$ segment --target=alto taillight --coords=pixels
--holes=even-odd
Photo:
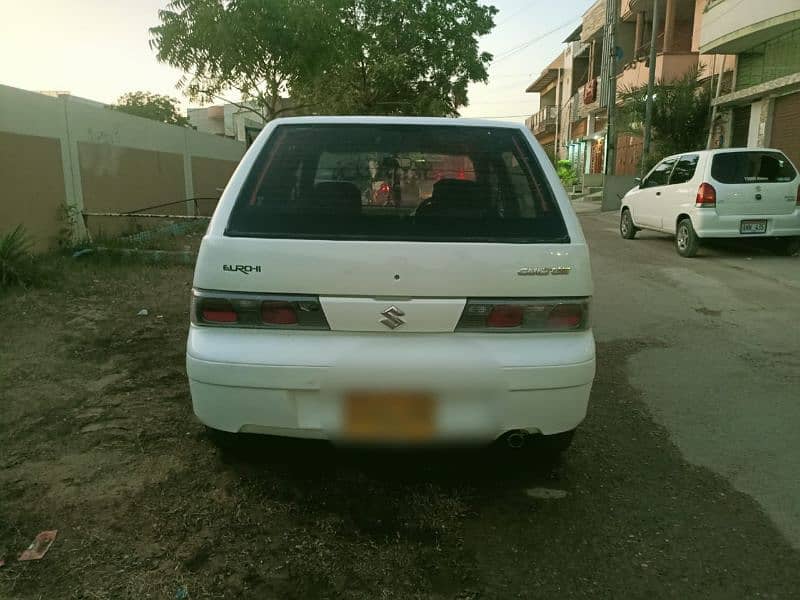
[[[796,199],[796,204],[799,208],[800,206],[800,186],[798,186],[797,194]]]
[[[294,295],[281,295],[193,290],[191,313],[192,324],[203,326],[275,329],[284,328],[314,330],[330,330],[329,326],[318,297]]]
[[[701,208],[711,207],[712,208],[716,206],[716,190],[710,183],[702,183],[699,187],[696,198],[696,207]]]
[[[542,332],[575,331],[588,329],[589,298],[579,299],[543,299],[507,300],[501,301],[478,299],[468,300],[455,331]]]

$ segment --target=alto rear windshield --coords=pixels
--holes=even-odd
[[[727,152],[714,155],[711,170],[711,175],[716,181],[726,184],[768,183],[777,183],[794,181],[797,172],[787,158],[781,152],[755,151],[743,151],[741,152]]]
[[[335,124],[289,124],[276,127],[256,160],[231,213],[225,234],[236,237],[426,241],[496,241],[512,243],[569,243],[567,230],[551,189],[524,136],[514,129],[463,126]]]

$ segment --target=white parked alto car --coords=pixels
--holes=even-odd
[[[792,255],[800,249],[800,176],[791,161],[779,150],[762,148],[734,148],[693,152],[667,157],[654,167],[640,183],[623,197],[620,214],[620,232],[623,238],[632,239],[641,228],[675,235],[676,251],[683,257],[695,256],[703,240],[713,238],[773,238],[780,253]]]
[[[195,273],[187,351],[187,369],[195,415],[212,430],[375,443],[423,443],[455,440],[492,441],[504,436],[515,447],[533,435],[551,449],[565,449],[585,415],[595,370],[595,345],[589,317],[592,286],[588,249],[578,221],[545,153],[524,126],[500,122],[423,118],[349,117],[300,117],[272,120],[249,149],[224,192],[200,248]],[[378,205],[369,201],[374,179],[387,177],[402,188],[403,205]]]

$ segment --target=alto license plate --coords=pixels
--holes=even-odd
[[[742,220],[740,223],[740,234],[761,234],[766,233],[767,224],[766,220]]]
[[[435,400],[431,394],[415,392],[352,392],[345,397],[344,429],[347,437],[354,440],[379,442],[384,441],[394,442],[401,441],[424,441],[433,437],[435,426]]]

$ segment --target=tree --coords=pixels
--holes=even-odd
[[[681,79],[671,82],[658,81],[654,87],[652,125],[652,151],[645,161],[646,171],[665,156],[705,148],[710,124],[710,98],[709,86],[700,79],[702,71],[699,67],[687,72]],[[626,89],[620,95],[622,105],[619,114],[621,125],[620,133],[626,131],[635,135],[642,135],[647,94],[647,85]]]
[[[336,24],[327,49],[328,60],[323,69],[312,77],[300,77],[293,84],[293,94],[306,99],[321,113],[395,114],[456,116],[459,108],[468,104],[467,87],[470,82],[486,81],[491,55],[478,51],[478,37],[489,33],[493,26],[494,7],[481,5],[475,0],[397,0],[390,2],[379,0],[357,0],[341,3],[338,7],[332,2],[325,3],[328,13],[326,21]]]
[[[280,100],[288,94],[289,77],[303,65],[304,57],[321,48],[322,40],[316,35],[318,28],[315,24],[316,11],[301,15],[300,5],[312,4],[306,1],[278,0],[172,0],[165,10],[159,10],[160,25],[151,28],[151,47],[156,50],[158,60],[183,70],[186,74],[177,84],[190,98],[206,102],[224,98],[220,95],[233,89],[243,98],[238,107],[248,110],[252,104],[260,116],[266,119],[274,118],[287,110]]]
[[[189,126],[188,118],[181,115],[178,109],[178,100],[167,96],[143,91],[127,92],[117,100],[117,104],[109,106],[110,108],[133,115],[150,119],[169,124],[173,124],[181,126]]]
[[[174,0],[158,14],[161,24],[151,29],[151,44],[160,60],[187,72],[179,84],[191,97],[203,100],[217,98],[230,89],[240,94],[244,104],[253,104],[266,120],[288,111],[316,114],[395,114],[456,115],[459,108],[467,104],[467,87],[470,82],[486,81],[491,55],[478,51],[478,37],[491,31],[496,8],[471,0],[204,0]],[[291,103],[280,102],[291,95]]]

